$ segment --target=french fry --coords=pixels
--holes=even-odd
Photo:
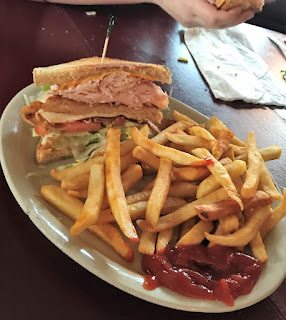
[[[261,149],[259,149],[259,151],[262,157],[265,162],[268,161],[278,159],[280,158],[282,151],[281,147],[278,146],[278,145],[275,145]],[[247,161],[247,154],[245,153],[242,154],[236,157],[236,159]]]
[[[216,138],[217,139],[213,144],[212,150],[211,150],[213,155],[216,159],[220,159],[225,151],[229,149],[230,145],[230,141],[231,141],[234,135],[234,133],[228,129],[222,130],[218,129],[219,133],[218,131]],[[231,146],[233,151],[233,158],[234,156],[234,150],[233,146]]]
[[[153,228],[144,220],[137,220],[137,224],[143,231],[157,232],[174,227],[187,220],[191,218],[196,216],[196,212],[194,208],[197,205],[207,203],[215,202],[227,199],[229,197],[227,193],[224,188],[220,188],[212,193],[198,200],[196,200],[183,206],[175,211],[159,218],[157,225]]]
[[[133,151],[133,150],[136,146],[133,140],[132,139],[128,139],[130,140],[125,141],[120,144],[120,155],[122,156],[128,153]],[[149,128],[147,124],[140,129],[140,132],[146,137],[148,137],[149,133]]]
[[[199,147],[203,147],[209,150],[213,149],[212,148],[212,145],[209,140],[205,139],[202,138],[197,136],[184,134],[170,133],[165,133],[165,136],[172,142],[179,145],[186,146],[191,149],[194,149]]]
[[[269,194],[272,199],[275,200],[281,200],[282,198],[281,194],[280,193],[277,189],[274,183],[266,165],[264,161],[263,160],[261,155],[259,155],[260,161],[260,173],[259,189],[263,190],[264,191],[268,194]]]
[[[88,196],[83,207],[80,217],[76,220],[75,224],[72,226],[70,231],[71,235],[76,236],[78,235],[88,227],[93,224],[96,224],[100,212],[103,199],[105,186],[104,165],[102,164],[93,164],[91,167],[89,182],[88,189]]]
[[[132,165],[137,163],[139,161],[133,157],[132,152],[133,151],[129,152],[120,157],[120,170],[122,174],[127,168],[128,168]]]
[[[151,139],[152,141],[161,145],[167,144],[168,140],[165,135],[166,132],[174,132],[179,129],[184,130],[191,126],[192,125],[190,122],[186,121],[180,121],[173,124],[162,131]]]
[[[158,173],[147,205],[146,214],[145,220],[152,226],[156,226],[158,220],[160,215],[161,210],[164,204],[168,194],[170,186],[171,181],[172,163],[171,161],[167,159],[161,158],[160,161]]]
[[[176,122],[183,121],[189,122],[192,125],[198,125],[198,123],[194,121],[194,120],[183,114],[182,114],[175,110],[176,111],[173,111],[172,115]]]
[[[158,171],[159,167],[160,159],[152,154],[152,153],[139,146],[136,146],[134,149],[132,154],[134,158],[135,158],[141,162]]]
[[[144,231],[146,232],[142,232],[140,239],[138,251],[143,254],[150,255],[154,254],[156,245],[157,233],[148,232]]]
[[[216,138],[206,129],[199,126],[194,126],[192,127],[187,129],[187,132],[191,135],[193,135],[211,142],[216,142]]]
[[[238,194],[234,184],[228,172],[224,166],[212,156],[212,154],[207,150],[203,148],[199,148],[194,150],[193,149],[193,154],[204,159],[205,158],[209,158],[213,160],[214,165],[209,165],[207,166],[208,168],[215,177],[215,178],[226,190],[230,198],[234,199],[239,205],[242,211],[243,209],[243,204]]]
[[[238,230],[240,226],[240,223],[238,218],[236,214],[233,214],[229,215],[220,219],[220,224],[224,231],[224,234],[228,234],[233,233],[233,232]]]
[[[169,228],[171,229],[164,230],[158,233],[156,247],[156,253],[158,253],[163,252],[166,247],[170,242],[173,234],[173,228]]]
[[[181,181],[195,181],[202,180],[209,176],[210,174],[210,172],[208,168],[204,167],[191,167],[190,166],[186,167],[174,168],[172,174],[173,172],[173,176],[176,181],[180,180]]]
[[[260,230],[260,233],[263,239],[270,231],[271,231],[286,214],[286,188],[284,188],[283,191],[283,197],[279,204],[273,211],[269,218],[264,222]]]
[[[197,195],[197,199],[199,199],[208,194],[220,188],[220,185],[217,181],[214,175],[211,175],[205,179],[200,183],[198,187],[196,197]],[[246,169],[246,164],[244,161],[240,160],[236,160],[231,163],[225,165],[225,168],[233,181],[235,178],[239,177],[245,173]]]
[[[209,121],[210,130],[213,130],[210,128],[215,127],[216,127],[223,130],[228,129],[223,122],[216,117],[211,117]],[[238,137],[234,136],[231,142],[235,145],[244,147],[245,145],[245,143],[237,138]]]
[[[83,202],[76,198],[67,194],[67,192],[58,186],[54,185],[46,185],[41,188],[41,194],[44,200],[50,203],[59,210],[73,220],[77,220],[81,213],[83,206]],[[89,231],[95,234],[100,238],[107,243],[124,259],[129,262],[133,261],[134,254],[132,249],[128,243],[123,240],[119,231],[111,225],[105,224],[103,225],[93,225],[87,228]]]
[[[233,162],[235,159],[234,150],[233,145],[229,145],[228,149],[225,151],[223,153],[221,157],[222,158],[230,158]]]
[[[196,194],[196,193],[198,186],[189,182],[179,181],[180,182],[175,182],[171,184],[168,194],[168,196],[172,197],[176,197],[186,199],[194,197]]]
[[[252,251],[253,257],[254,257],[260,261],[262,263],[266,262],[268,261],[268,257],[266,251],[265,246],[263,242],[262,238],[259,231],[258,232],[250,242],[250,244],[249,242]],[[247,220],[249,219],[253,211],[254,210],[245,210],[244,213]]]
[[[72,196],[83,199],[83,200],[87,198],[88,194],[88,190],[79,190],[81,191],[73,190],[67,190],[67,193]]]
[[[208,221],[212,221],[221,219],[240,211],[240,207],[238,203],[235,200],[231,199],[227,199],[221,201],[207,204],[199,205],[195,206],[195,210],[197,214],[200,218],[202,220]]]
[[[68,177],[63,179],[61,183],[61,188],[65,189],[66,190],[74,190],[78,191],[87,190],[89,181],[89,174],[83,174],[85,175],[81,175],[74,177]]]
[[[183,237],[197,222],[197,217],[192,217],[194,218],[191,218],[181,224],[179,239]]]
[[[271,214],[270,210],[270,206],[260,207],[256,208],[248,221],[240,228],[235,232],[231,234],[221,236],[207,233],[205,233],[206,238],[211,242],[215,244],[218,244],[227,246],[238,247],[247,245],[254,237],[257,233],[264,222]]]
[[[207,232],[211,232],[213,229],[213,223],[209,221],[205,221],[201,220],[192,228],[176,243],[176,247],[180,246],[189,245],[193,245],[200,244],[205,238],[205,233]]]
[[[137,182],[139,180],[140,180],[143,175],[142,167],[136,164],[132,164],[125,172],[123,172],[121,176],[123,188],[125,193],[129,191]],[[79,198],[86,199],[88,194],[88,190],[78,190],[80,191],[74,190],[67,190],[68,194],[75,196]],[[106,209],[109,208],[109,204],[106,193],[105,195],[102,204],[102,209]]]
[[[134,242],[138,242],[139,239],[134,226],[131,220],[127,204],[124,191],[122,184],[120,172],[120,129],[109,128],[106,140],[106,161],[105,165],[106,173],[106,187],[109,203],[113,214],[120,228],[124,234],[129,239]]]
[[[95,163],[104,163],[105,160],[105,156],[98,156],[100,157],[95,157],[88,160],[84,162],[80,162],[80,163],[74,166],[59,170],[52,169],[50,174],[53,179],[61,182],[64,178],[68,178],[77,177],[77,176],[89,174],[90,172],[91,165]]]
[[[265,192],[261,190],[258,190],[255,195],[254,197],[250,198],[242,199],[244,206],[244,208],[245,210],[257,207],[258,206],[264,206],[272,204],[272,200],[270,196]]]
[[[243,198],[253,198],[256,193],[261,173],[260,169],[261,165],[260,166],[261,161],[260,159],[261,157],[257,147],[255,136],[253,131],[251,131],[248,135],[247,139],[246,140],[246,146],[248,158],[248,162],[247,166],[246,175],[245,181],[241,189],[241,194]]]
[[[143,219],[145,216],[145,214],[147,206],[147,200],[145,201],[144,200],[134,203],[128,204],[129,213],[132,220]],[[177,198],[167,197],[166,201],[161,211],[161,214],[164,215],[169,214],[169,213],[174,211],[183,206],[187,203],[185,200]],[[98,220],[97,224],[101,224],[112,223],[116,221],[111,209],[109,207],[108,209],[102,210],[99,216],[99,220]]]
[[[156,155],[156,156],[168,159],[173,162],[182,165],[194,165],[198,166],[200,165],[205,166],[205,161],[189,154],[159,144],[143,136],[137,128],[133,127],[131,130],[131,136],[135,143],[140,146]]]

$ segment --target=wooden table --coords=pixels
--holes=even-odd
[[[1,66],[0,89],[0,109],[2,113],[10,99],[21,89],[32,83],[32,69],[36,66],[44,66],[95,55],[101,55],[109,14],[117,14],[117,22],[110,41],[107,55],[110,57],[162,64],[166,64],[171,70],[173,75],[173,96],[209,117],[217,116],[236,132],[238,137],[244,139],[250,129],[254,130],[260,147],[277,144],[286,150],[285,112],[278,114],[275,107],[251,105],[243,102],[226,103],[215,100],[184,44],[180,41],[179,32],[181,28],[175,21],[160,9],[151,5],[109,6],[65,6],[32,2],[24,0],[1,0],[0,7],[0,62]],[[2,254],[0,268],[1,280],[0,303],[0,319],[99,319],[130,319],[163,318],[198,319],[286,319],[286,281],[281,285],[276,292],[263,301],[249,308],[229,314],[191,314],[162,307],[140,300],[121,291],[104,282],[84,269],[57,249],[31,222],[18,205],[8,187],[1,170],[0,179],[1,219],[0,246]],[[268,31],[257,27],[249,26],[255,48],[270,66],[277,79],[281,78],[280,69],[286,68],[286,63],[266,37]],[[269,163],[269,167],[280,189],[286,186],[285,151],[280,160]],[[188,57],[189,64],[178,63],[177,59],[181,56]],[[271,32],[282,39],[286,39],[285,35]],[[87,15],[86,11],[96,11],[96,15]],[[165,86],[166,91],[171,91],[171,86]]]

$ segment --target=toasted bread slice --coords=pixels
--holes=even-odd
[[[155,123],[160,123],[162,118],[162,112],[157,108],[153,106],[145,106],[141,108],[132,108],[122,104],[118,105],[114,104],[90,104],[56,96],[52,96],[42,105],[39,111],[40,115],[50,123],[63,123],[69,121],[73,121],[96,117],[103,117],[110,118],[119,116],[123,116],[129,119],[133,119],[142,122],[149,120]]]
[[[124,71],[152,81],[158,81],[164,83],[171,83],[171,73],[169,69],[163,65],[135,62],[109,58],[105,58],[103,64],[100,57],[90,57],[61,64],[45,67],[34,68],[33,73],[33,77],[35,85],[55,84],[60,85],[70,83],[78,83],[90,77],[90,79],[100,77],[105,74],[120,71]]]
[[[72,149],[70,148],[54,149],[54,148],[50,146],[42,145],[41,143],[41,139],[37,146],[35,158],[37,163],[42,165],[45,164],[59,160],[65,159],[71,157],[72,157]]]

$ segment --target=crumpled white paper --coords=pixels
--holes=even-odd
[[[268,66],[261,57],[256,54],[250,42],[245,34],[242,30],[240,25],[235,27],[219,30],[200,28],[187,29],[185,32],[185,42],[188,48],[216,98],[226,101],[242,100],[249,103],[282,106],[286,107],[286,84],[284,89],[276,80],[270,71]]]

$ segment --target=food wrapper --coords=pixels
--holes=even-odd
[[[219,30],[200,28],[187,29],[185,32],[185,42],[189,50],[196,62],[199,69],[208,83],[215,97],[222,100],[227,101],[242,100],[248,103],[286,107],[286,83],[279,83],[269,69],[269,67],[265,62],[254,50],[242,24],[235,27]]]

